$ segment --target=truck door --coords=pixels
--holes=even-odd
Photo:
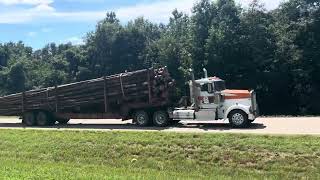
[[[213,87],[212,83],[207,83],[209,84],[205,84],[201,85],[201,89],[200,94],[198,98],[200,104],[199,105],[201,109],[210,109],[218,107],[214,104],[214,100],[215,96]]]
[[[209,83],[201,85],[201,89],[199,97],[198,96],[200,110],[198,111],[200,112],[196,112],[196,119],[199,120],[215,120],[216,112],[218,105],[213,102],[215,102],[214,99],[215,98],[214,89],[212,83]]]

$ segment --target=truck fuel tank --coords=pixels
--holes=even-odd
[[[177,109],[173,111],[173,118],[174,120],[189,119],[193,119],[191,120],[195,119],[195,110],[179,109]]]

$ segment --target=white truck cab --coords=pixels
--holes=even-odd
[[[225,88],[225,82],[221,79],[217,77],[207,77],[207,72],[204,68],[205,77],[195,81],[193,73],[191,70],[192,79],[189,83],[190,89],[190,100],[192,105],[188,107],[179,108],[175,108],[171,115],[173,120],[187,120],[202,121],[225,120],[229,120],[229,123],[234,127],[239,128],[243,128],[249,126],[251,122],[255,120],[258,115],[258,108],[256,99],[256,95],[254,91],[242,90],[230,90]]]

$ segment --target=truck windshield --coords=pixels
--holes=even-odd
[[[213,88],[211,83],[207,84],[205,84],[201,86],[201,91],[204,92],[213,93]]]
[[[215,81],[214,83],[215,91],[222,91],[226,89],[225,82],[226,81]]]

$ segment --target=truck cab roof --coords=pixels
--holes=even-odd
[[[209,78],[204,78],[196,80],[196,84],[197,83],[202,85],[203,84],[213,83],[219,81],[223,81],[223,80],[217,77],[207,77]]]

